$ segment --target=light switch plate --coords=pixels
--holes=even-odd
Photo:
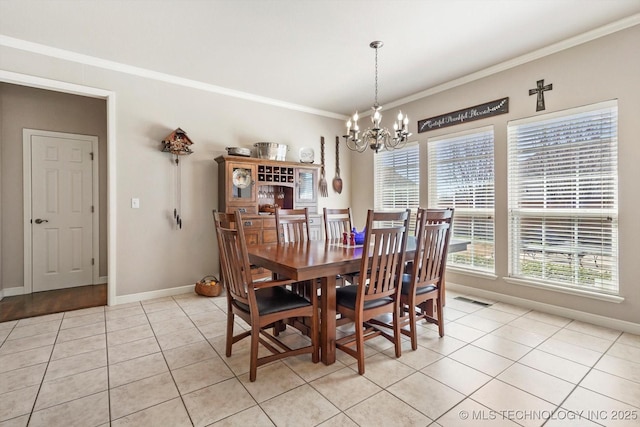
[[[132,198],[131,201],[131,208],[132,208],[136,209],[140,207],[140,202],[139,198]]]

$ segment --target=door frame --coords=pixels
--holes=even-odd
[[[23,212],[24,236],[23,240],[24,248],[23,264],[24,270],[24,293],[29,294],[33,292],[33,272],[32,268],[33,262],[32,239],[32,159],[31,140],[32,136],[37,135],[49,137],[82,140],[91,142],[92,148],[92,204],[93,208],[92,223],[92,257],[95,261],[92,266],[92,286],[99,283],[100,260],[99,235],[99,170],[98,137],[88,135],[23,128],[23,204],[24,208]]]
[[[95,98],[105,99],[107,104],[107,236],[107,258],[108,262],[107,305],[116,305],[117,294],[117,284],[116,234],[117,228],[116,163],[116,93],[112,91],[33,76],[8,71],[0,70],[0,82],[3,82],[25,86]]]

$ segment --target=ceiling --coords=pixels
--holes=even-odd
[[[379,51],[379,101],[384,106],[403,102],[408,96],[423,92],[606,25],[640,13],[640,0],[207,0],[48,0],[0,0],[0,36],[27,41],[196,81],[333,114],[346,115],[357,109],[367,111],[374,101],[374,50],[368,47],[372,40],[382,40],[385,46]]]

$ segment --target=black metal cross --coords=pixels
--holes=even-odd
[[[537,80],[537,88],[529,90],[529,96],[537,94],[537,98],[536,111],[540,111],[545,110],[544,91],[552,90],[552,84],[544,85],[544,80]]]

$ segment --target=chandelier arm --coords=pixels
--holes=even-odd
[[[352,151],[363,153],[367,146],[361,139],[355,139],[346,135],[345,136],[346,144],[348,149]]]

